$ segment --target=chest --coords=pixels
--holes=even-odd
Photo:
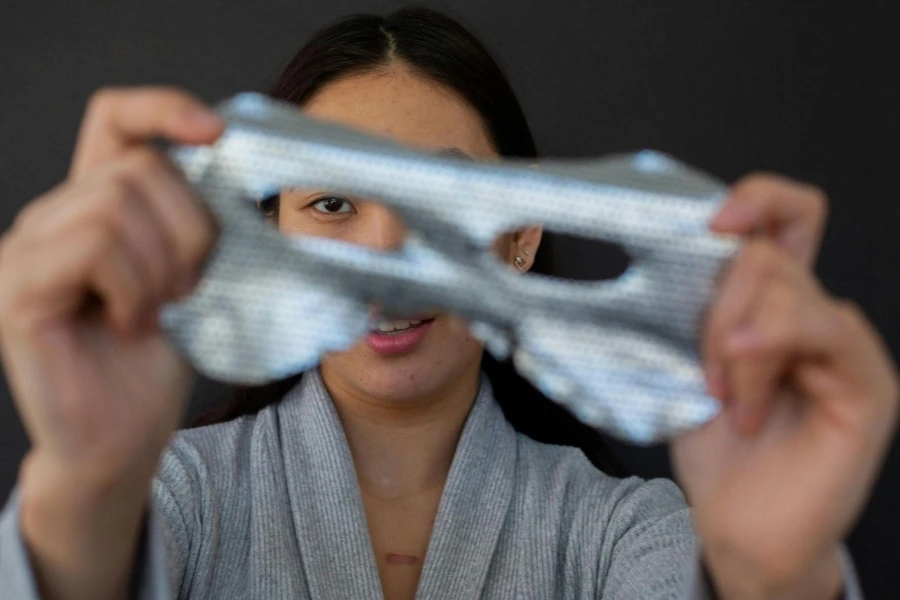
[[[363,499],[367,523],[383,591],[384,600],[413,600],[415,596],[424,563],[440,500],[440,491],[423,493],[409,498],[397,499],[386,499],[364,494]]]
[[[497,477],[484,477],[461,489],[449,489],[444,498],[426,495],[411,501],[380,501],[362,493],[354,480],[339,488],[308,482],[291,494],[257,468],[252,485],[223,487],[211,496],[211,510],[202,518],[203,536],[195,538],[200,546],[197,556],[179,555],[191,546],[176,542],[168,550],[185,565],[186,573],[176,576],[185,583],[183,598],[264,598],[274,600],[318,599],[413,600],[418,590],[420,600],[445,600],[584,599],[596,597],[594,585],[603,566],[595,546],[571,556],[564,550],[557,532],[571,530],[546,498],[524,497],[497,500]],[[229,489],[250,488],[267,501],[253,501],[251,497],[228,496]],[[472,493],[492,492],[482,499],[469,500]],[[603,542],[603,535],[591,535],[598,545]],[[570,588],[559,576],[576,584]],[[593,516],[586,521],[597,524]]]

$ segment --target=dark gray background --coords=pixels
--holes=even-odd
[[[845,3],[690,0],[580,1],[576,2],[460,0],[429,4],[451,11],[474,28],[499,57],[520,96],[543,155],[582,156],[645,148],[661,149],[730,181],[751,170],[774,170],[822,185],[832,198],[832,215],[817,271],[832,293],[857,300],[887,339],[896,358],[900,344],[900,285],[895,281],[900,255],[900,217],[893,175],[898,130],[890,84],[897,72],[897,21],[887,15],[888,2]],[[20,206],[64,177],[84,103],[92,90],[104,84],[175,83],[214,101],[241,90],[262,89],[313,29],[346,12],[389,9],[399,2],[295,1],[118,1],[4,3],[0,15],[0,177],[3,183],[0,230],[6,229]],[[891,597],[900,586],[897,552],[900,540],[900,451],[895,444],[873,499],[849,543],[870,597]],[[0,499],[11,489],[27,442],[4,385],[0,384]],[[602,260],[557,243],[553,261],[558,273],[586,276],[604,268]],[[663,449],[639,450],[617,446],[627,464],[643,477],[669,474]],[[191,413],[222,400],[223,388],[203,381]]]

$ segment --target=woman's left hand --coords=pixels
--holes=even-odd
[[[811,273],[823,229],[826,208],[824,196],[813,188],[774,176],[752,176],[738,183],[711,226],[715,231],[751,235],[740,254],[724,272],[704,329],[702,355],[710,392],[722,401],[723,412],[709,423],[676,439],[671,447],[675,471],[691,505],[704,559],[720,597],[838,597],[842,583],[838,550],[865,505],[896,428],[900,380],[884,343],[856,304],[830,296]]]

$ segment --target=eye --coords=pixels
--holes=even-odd
[[[343,198],[331,196],[318,199],[309,206],[314,207],[316,211],[326,214],[336,214],[353,212],[353,206],[349,201]]]

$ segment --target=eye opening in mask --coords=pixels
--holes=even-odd
[[[565,260],[555,261],[551,267],[552,277],[578,281],[599,281],[616,279],[625,273],[631,265],[632,259],[622,245],[608,241],[551,231],[544,233],[552,235],[554,248],[558,257],[565,257]]]
[[[516,259],[520,258],[527,267],[522,274],[527,277],[539,276],[545,279],[557,279],[563,284],[573,282],[596,282],[617,279],[631,267],[632,259],[623,246],[616,243],[593,238],[549,230],[545,227],[536,257],[532,248],[517,248],[513,264],[518,266]],[[504,232],[498,238],[509,234]]]

